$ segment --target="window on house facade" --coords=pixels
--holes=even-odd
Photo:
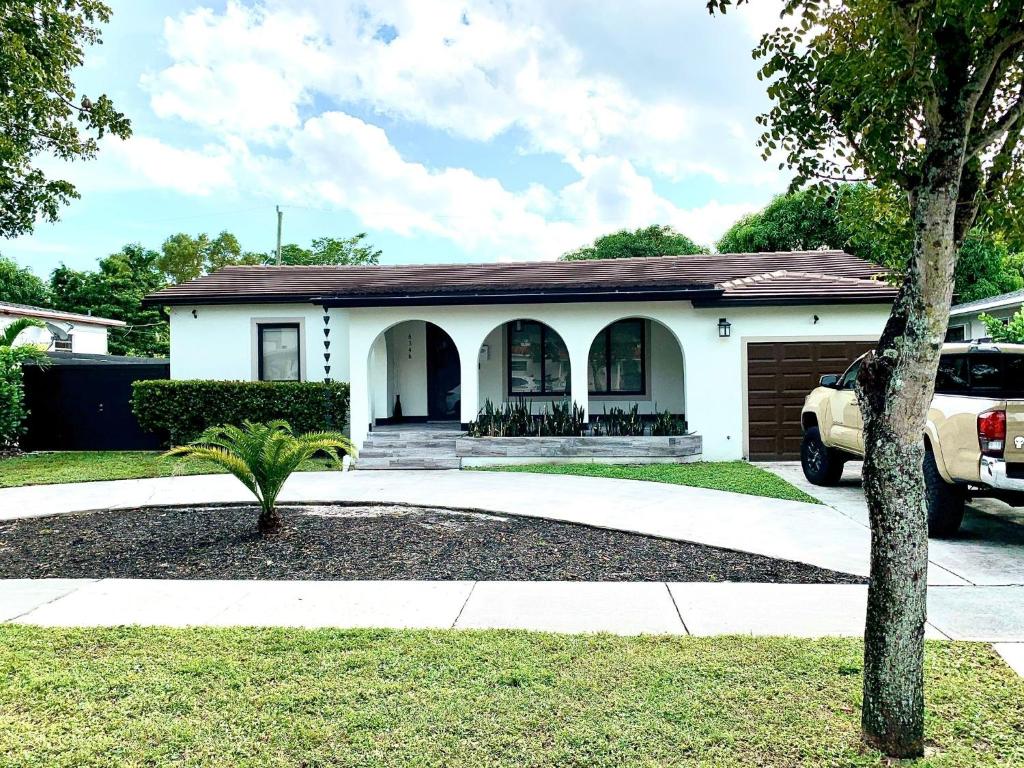
[[[507,352],[508,392],[513,395],[565,395],[568,391],[570,373],[569,354],[562,339],[555,331],[543,324],[535,321],[521,320],[507,324]]]
[[[62,338],[54,336],[52,340],[52,349],[55,351],[64,351],[68,352],[73,351],[73,345],[71,336],[69,335]]]
[[[966,338],[966,326],[962,325],[955,325],[949,327],[946,333],[945,340],[947,342],[963,342]]]
[[[300,335],[298,323],[270,323],[258,325],[257,349],[258,353],[258,376],[261,381],[301,381]]]
[[[598,334],[592,344],[588,360],[588,386],[591,394],[626,395],[645,395],[646,376],[645,367],[645,345],[644,320],[630,319],[611,324]]]

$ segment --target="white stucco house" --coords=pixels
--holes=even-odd
[[[12,303],[0,302],[0,331],[19,318],[31,318],[44,323],[43,327],[31,327],[21,333],[16,341],[17,344],[36,344],[51,352],[68,352],[104,355],[108,352],[108,329],[125,327],[124,321]]]
[[[988,330],[980,318],[980,314],[986,314],[1001,320],[1005,323],[1024,306],[1024,290],[1019,290],[974,301],[955,305],[951,307],[946,341],[952,342],[979,339],[989,336]]]
[[[169,307],[171,335],[171,378],[180,379],[350,381],[351,390],[351,435],[359,447],[373,428],[394,421],[399,401],[402,420],[471,422],[485,404],[523,397],[536,405],[569,398],[594,415],[607,407],[637,404],[642,414],[668,410],[686,417],[690,430],[701,435],[704,459],[777,459],[797,456],[800,442],[799,410],[804,396],[823,373],[840,373],[851,359],[878,340],[896,291],[881,278],[882,269],[840,251],[814,251],[591,261],[340,267],[231,267],[148,296],[147,303]]]

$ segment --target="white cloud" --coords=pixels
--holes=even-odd
[[[153,110],[160,118],[179,120],[210,138],[200,149],[177,149],[155,138],[138,137],[111,152],[131,178],[197,195],[235,187],[304,205],[351,210],[367,227],[411,237],[429,235],[448,239],[477,258],[551,258],[611,230],[667,223],[708,245],[752,204],[723,204],[713,199],[685,209],[658,193],[654,179],[700,178],[761,189],[750,196],[763,203],[779,174],[760,165],[751,135],[729,110],[684,98],[671,88],[637,89],[608,69],[597,67],[552,19],[543,0],[508,3],[503,0],[379,0],[370,9],[359,0],[271,0],[252,8],[230,0],[222,13],[203,8],[164,21],[169,65],[142,78]],[[362,110],[413,126],[429,126],[466,141],[487,142],[514,130],[526,153],[554,153],[579,176],[558,190],[538,183],[517,191],[462,167],[437,167],[403,156],[380,128],[352,115]],[[746,5],[736,15],[753,15]]]

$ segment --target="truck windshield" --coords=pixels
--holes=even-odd
[[[936,381],[936,393],[980,396],[1004,399],[1024,398],[1024,355],[1000,353],[966,353],[943,355],[940,359]]]

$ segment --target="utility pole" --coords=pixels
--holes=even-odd
[[[280,206],[275,206],[277,214],[277,236],[276,259],[276,265],[281,266],[281,258],[282,254],[281,250],[282,228],[283,211],[281,211]]]

